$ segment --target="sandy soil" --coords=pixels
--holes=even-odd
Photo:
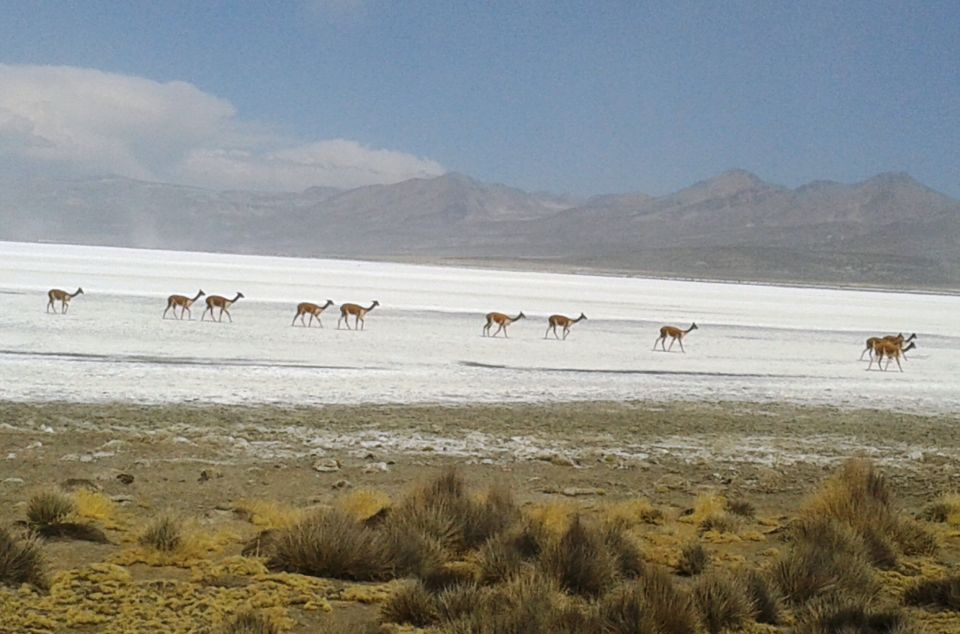
[[[924,416],[875,411],[746,404],[694,404],[594,403],[541,406],[371,406],[315,408],[97,405],[4,403],[0,405],[0,524],[23,520],[27,500],[35,491],[59,485],[93,487],[116,503],[123,521],[104,522],[111,545],[53,541],[47,546],[54,571],[75,571],[99,562],[123,562],[135,582],[186,581],[190,566],[146,566],[121,555],[145,523],[160,512],[172,511],[210,532],[231,536],[210,551],[213,559],[232,556],[259,528],[235,511],[246,501],[257,500],[297,507],[332,504],[360,489],[376,489],[395,499],[444,465],[456,464],[469,484],[481,489],[493,483],[507,483],[525,505],[572,501],[586,509],[641,497],[674,518],[693,505],[698,494],[711,493],[749,500],[770,522],[784,521],[802,501],[845,457],[867,455],[883,468],[905,509],[916,510],[943,493],[960,489],[960,415]],[[375,619],[376,605],[347,600],[342,587],[328,595],[332,613],[290,608],[296,631],[308,632],[323,624],[336,631]],[[755,553],[762,543],[727,547]],[[46,631],[99,631],[56,628]]]

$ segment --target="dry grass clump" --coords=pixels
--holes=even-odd
[[[29,524],[34,527],[39,527],[57,524],[62,522],[76,509],[70,497],[58,491],[51,491],[39,492],[30,499],[27,508],[27,519]]]
[[[503,581],[519,572],[524,560],[513,537],[505,535],[500,535],[489,540],[481,546],[477,553],[477,560],[480,570],[480,582],[484,584],[495,584]]]
[[[829,518],[816,518],[811,520],[797,522],[793,530],[793,540],[788,550],[774,564],[772,571],[773,580],[790,603],[799,605],[826,593],[841,593],[863,598],[872,598],[879,588],[863,543],[848,525]]]
[[[373,529],[366,527],[341,511],[333,510],[310,515],[291,527],[277,531],[269,542],[267,566],[271,569],[304,574],[313,576],[365,581],[382,580],[389,577],[393,567],[388,547],[382,536]]]
[[[462,552],[476,547],[506,529],[519,519],[520,513],[510,492],[502,488],[492,488],[485,497],[479,499],[469,494],[462,478],[455,469],[446,469],[439,476],[404,499],[387,519],[385,525],[404,524],[440,541],[445,547],[453,552]]]
[[[436,598],[437,610],[441,621],[455,621],[469,615],[484,599],[484,590],[475,583],[463,583],[441,591]]]
[[[892,494],[884,476],[875,470],[869,460],[853,459],[845,463],[838,474],[829,480],[811,500],[804,511],[804,516],[830,518],[849,525],[865,542],[875,564],[881,567],[895,566],[897,551],[906,555],[923,554],[935,554],[940,548],[934,536],[918,522],[903,516],[894,507]]]
[[[931,522],[948,523],[955,526],[960,524],[960,494],[954,493],[944,495],[939,499],[925,507],[923,511],[918,515],[919,519]]]
[[[804,606],[797,618],[796,634],[844,634],[848,632],[860,634],[904,634],[912,630],[908,616],[898,607],[878,608],[865,604],[860,600],[848,596],[832,595],[815,600]]]
[[[690,596],[675,586],[669,575],[659,569],[651,567],[636,579],[619,585],[599,601],[599,616],[603,632],[611,634],[694,634],[697,630],[697,616]]]
[[[437,598],[429,592],[419,580],[415,580],[406,583],[395,591],[381,607],[381,620],[399,624],[408,624],[423,628],[434,623],[439,619],[439,612]]]
[[[676,565],[676,569],[677,573],[683,576],[693,576],[701,574],[710,564],[710,555],[703,545],[695,541],[686,543],[682,546],[679,559]]]
[[[245,611],[238,614],[221,627],[218,634],[279,634],[280,630],[268,617],[257,612],[249,611]]]
[[[779,625],[782,621],[780,597],[765,575],[756,570],[751,569],[742,575],[744,588],[747,596],[751,602],[755,611],[755,620],[760,623],[772,625]]]
[[[555,582],[534,570],[527,570],[505,582],[489,589],[482,595],[482,599],[470,613],[462,618],[443,624],[438,631],[444,634],[524,634],[536,632],[548,632],[552,634],[580,634],[587,631],[598,631],[597,627],[585,626],[588,616],[575,614],[576,609],[564,598]]]
[[[627,533],[627,525],[621,521],[614,521],[606,524],[603,529],[603,539],[607,548],[615,558],[620,575],[627,578],[632,578],[640,575],[647,566],[639,547],[630,537]]]
[[[109,542],[103,531],[89,524],[66,520],[77,513],[77,507],[73,499],[59,491],[51,490],[41,492],[35,495],[29,500],[27,508],[27,524],[38,536],[46,538],[65,538],[104,543]],[[89,491],[82,491],[87,496],[94,496]]]
[[[0,584],[12,586],[28,583],[42,590],[48,589],[49,585],[46,572],[46,563],[38,540],[33,535],[20,538],[16,537],[5,527],[0,526]]]
[[[662,523],[663,519],[663,512],[652,505],[649,501],[642,499],[636,499],[608,505],[605,510],[606,517],[610,520],[623,522],[629,527],[639,524],[647,524],[654,525]]]
[[[477,550],[476,557],[480,572],[480,581],[484,584],[498,583],[516,574],[524,563],[537,559],[544,550],[549,540],[549,536],[543,524],[537,520],[523,519],[509,529],[490,539]]]
[[[594,525],[583,522],[579,516],[575,516],[561,538],[550,544],[540,557],[540,564],[545,573],[557,581],[565,591],[575,594],[594,597],[601,595],[615,583],[618,577],[618,561],[608,548],[601,530]]]
[[[709,634],[719,634],[727,629],[738,631],[753,619],[755,610],[747,595],[747,591],[743,584],[733,577],[721,572],[711,572],[699,578],[692,588],[693,601],[699,613],[701,622]]]
[[[923,580],[908,588],[904,595],[904,601],[907,605],[918,606],[932,606],[937,608],[955,611],[960,611],[960,575],[939,579]]]
[[[754,518],[756,513],[755,508],[751,502],[741,498],[736,499],[727,499],[726,506],[726,510],[735,515],[745,518]]]
[[[183,536],[182,524],[178,519],[164,514],[151,523],[140,537],[138,542],[142,545],[164,553],[169,553],[174,551],[181,545]]]
[[[358,521],[369,524],[383,521],[392,509],[392,503],[388,495],[378,491],[369,489],[359,489],[344,496],[337,501],[336,507],[353,517]]]

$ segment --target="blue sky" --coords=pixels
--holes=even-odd
[[[817,178],[854,182],[884,171],[906,171],[935,189],[960,197],[960,2],[452,2],[386,2],[370,0],[316,0],[304,2],[0,2],[0,165],[27,164],[40,169],[114,171],[130,176],[218,187],[239,186],[285,189],[313,183],[355,185],[452,170],[525,189],[588,194],[627,191],[664,194],[731,168],[745,168],[770,181],[795,186]],[[101,106],[109,87],[110,107]]]

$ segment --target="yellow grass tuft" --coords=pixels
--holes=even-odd
[[[694,523],[699,524],[710,517],[726,515],[728,503],[724,496],[717,494],[699,494],[695,500],[693,514],[689,517]]]
[[[302,519],[305,515],[304,511],[275,501],[257,500],[241,500],[234,504],[233,511],[255,526],[265,529],[276,529],[287,528],[294,525]]]
[[[608,504],[601,508],[602,515],[609,521],[622,523],[625,527],[632,527],[642,524],[659,524],[663,519],[663,513],[652,505],[647,499],[634,499],[616,503]]]
[[[338,500],[335,506],[359,522],[366,522],[392,506],[389,496],[381,492],[368,489],[359,489],[348,494]]]
[[[81,520],[94,521],[109,529],[120,530],[124,527],[119,520],[117,505],[103,494],[85,489],[77,489],[72,495],[74,506],[74,515]]]
[[[579,511],[577,507],[573,504],[568,502],[555,502],[533,507],[528,514],[531,519],[538,523],[550,534],[554,536],[559,536],[565,532],[569,527],[572,519]]]

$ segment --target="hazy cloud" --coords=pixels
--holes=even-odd
[[[401,152],[369,148],[348,139],[308,141],[282,137],[241,120],[232,104],[183,81],[162,83],[142,78],[73,67],[0,65],[0,168],[30,166],[76,174],[115,174],[135,178],[183,183],[215,188],[284,189],[298,190],[314,185],[352,186],[397,182],[411,177],[441,174],[444,170],[438,163]]]

